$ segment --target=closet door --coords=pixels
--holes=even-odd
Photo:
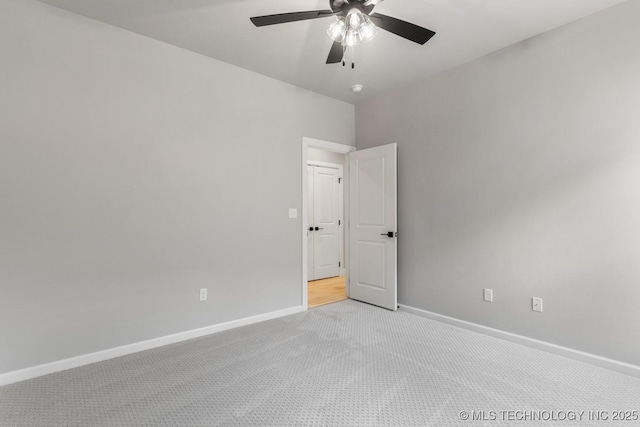
[[[339,170],[330,168],[317,166],[309,166],[313,171],[313,175],[309,174],[309,204],[308,208],[309,214],[309,269],[309,280],[316,280],[339,275],[340,269],[340,213]]]
[[[308,225],[307,236],[308,258],[308,281],[316,280],[315,276],[314,267],[315,264],[314,259],[314,211],[314,166],[308,166],[308,170],[307,189],[308,193],[307,202],[308,206],[307,207]]]

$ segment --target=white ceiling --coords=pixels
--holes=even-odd
[[[375,11],[423,26],[438,33],[426,44],[421,46],[382,30],[374,39],[355,48],[356,68],[324,64],[332,43],[325,30],[332,21],[332,17],[256,28],[248,17],[296,11],[329,9],[329,0],[39,0],[46,3],[229,63],[335,98],[352,103],[394,88],[406,86],[494,51],[622,2],[625,0],[386,0],[376,6]],[[357,96],[348,89],[355,83],[364,84],[364,91]]]

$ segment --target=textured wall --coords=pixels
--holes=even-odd
[[[421,84],[365,101],[356,107],[356,145],[359,149],[391,142],[399,144],[399,303],[615,359],[640,366],[640,207],[640,45],[640,1],[631,1],[507,48],[427,80]],[[544,314],[531,312],[531,296],[544,298]],[[494,288],[494,304],[482,302],[482,287]]]

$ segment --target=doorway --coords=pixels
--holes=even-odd
[[[397,302],[397,166],[397,143],[392,143],[356,151],[355,147],[303,137],[302,158],[302,279],[302,306],[308,309],[308,250],[307,233],[309,225],[308,217],[308,171],[307,166],[309,148],[315,148],[334,153],[348,154],[349,163],[345,168],[345,178],[349,176],[349,185],[345,185],[345,217],[345,229],[346,233],[344,259],[346,274],[346,297],[395,311],[398,307]]]
[[[347,172],[346,154],[355,150],[356,147],[303,137],[302,158],[303,176],[302,233],[303,238],[302,251],[303,276],[302,305],[307,308],[349,298],[347,270],[349,249],[346,237],[347,227],[345,221],[348,216],[348,206],[344,201],[348,196],[348,185],[345,179]],[[340,179],[340,185],[336,188],[342,193],[338,201],[342,202],[338,212],[339,228],[338,234],[339,250],[337,276],[335,266],[331,269],[330,277],[326,277],[322,274],[317,275],[309,270],[312,263],[309,257],[315,257],[313,239],[320,238],[319,233],[325,230],[315,230],[315,228],[327,228],[317,223],[313,210],[313,204],[309,196],[309,188],[314,178],[310,176],[310,166],[327,167],[336,171],[342,167],[342,172],[335,176]],[[327,187],[330,179],[327,174],[321,178]],[[328,236],[324,238],[327,242],[331,240]],[[318,218],[325,222],[328,218]],[[312,280],[319,277],[321,280]],[[312,226],[314,231],[309,231]]]
[[[346,281],[343,256],[344,252],[345,229],[344,224],[344,193],[343,189],[345,185],[343,171],[346,159],[344,154],[334,153],[309,147],[307,169],[308,167],[307,218],[309,226],[307,230],[308,248],[308,307],[312,308],[318,306],[340,301],[346,299]]]

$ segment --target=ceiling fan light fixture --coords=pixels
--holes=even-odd
[[[327,31],[330,38],[335,41],[340,43],[343,41],[345,34],[345,28],[346,26],[344,17],[339,17],[335,22],[331,24]]]
[[[364,40],[371,40],[377,33],[377,28],[368,18],[366,23],[365,21],[361,27],[361,33]]]
[[[343,42],[343,45],[350,47],[354,46],[360,43],[361,39],[359,33],[349,29]]]
[[[348,48],[373,38],[377,33],[379,28],[418,44],[423,45],[434,36],[435,32],[411,23],[389,16],[373,12],[374,8],[384,0],[329,0],[329,9],[293,12],[251,17],[251,22],[257,27],[323,18],[334,16],[334,20],[327,30],[328,36],[334,41],[330,49],[326,64],[335,64],[339,63],[346,64],[345,57]],[[351,65],[354,69],[355,63],[352,59]],[[373,18],[377,25],[372,24]],[[349,49],[352,54],[354,49]]]
[[[354,30],[359,28],[362,22],[362,17],[360,16],[364,15],[357,9],[353,8],[348,12],[347,17],[349,20],[349,24],[350,28],[353,28]]]
[[[377,33],[377,29],[368,16],[357,9],[353,8],[348,12],[346,16],[337,16],[335,22],[331,24],[327,31],[330,38],[346,47],[351,47],[368,40],[372,39]]]

